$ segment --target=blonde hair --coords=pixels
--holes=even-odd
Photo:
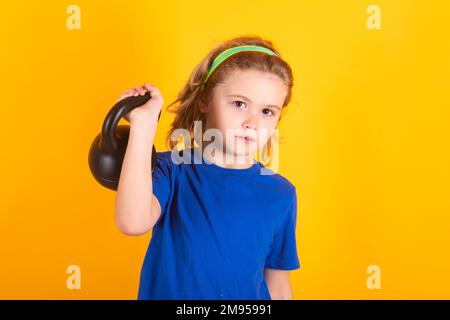
[[[226,78],[228,74],[235,70],[247,70],[251,69],[263,72],[268,72],[277,75],[284,82],[288,89],[286,97],[282,107],[282,111],[288,105],[291,99],[293,83],[293,74],[289,65],[281,58],[281,54],[274,47],[271,41],[266,40],[256,36],[242,36],[222,42],[210,51],[200,62],[192,72],[187,82],[178,94],[176,100],[167,106],[166,110],[175,114],[175,118],[172,123],[166,138],[166,144],[172,149],[180,143],[176,141],[171,140],[172,133],[178,129],[184,129],[189,131],[191,139],[190,145],[194,146],[201,143],[198,139],[202,137],[206,127],[206,114],[200,111],[200,106],[207,103],[212,96],[212,92],[215,86]],[[278,56],[270,55],[265,53],[252,51],[246,51],[240,52],[231,56],[222,62],[210,76],[201,91],[201,86],[207,75],[208,69],[214,60],[220,53],[229,48],[241,45],[256,45],[265,47],[275,52]],[[201,136],[194,136],[194,127],[195,121],[202,121],[202,131]],[[270,138],[265,147],[271,153]]]

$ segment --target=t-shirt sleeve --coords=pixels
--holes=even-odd
[[[165,211],[171,190],[171,181],[172,167],[173,163],[171,159],[170,153],[157,152],[157,159],[156,164],[154,170],[152,174],[152,185],[153,193],[158,200],[161,207],[161,213],[158,219],[155,223],[155,226],[162,217]]]
[[[285,215],[284,220],[281,224],[279,230],[275,233],[270,251],[267,257],[265,266],[266,268],[286,270],[292,270],[300,268],[300,265],[297,253],[296,236],[295,238],[297,213],[297,196],[294,188],[294,194],[288,209],[287,215]]]

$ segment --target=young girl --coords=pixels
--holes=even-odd
[[[296,247],[295,233],[297,213],[296,187],[279,174],[261,174],[264,164],[251,158],[253,154],[262,147],[268,148],[272,134],[279,122],[282,110],[290,102],[293,77],[291,69],[270,42],[257,37],[239,37],[222,43],[210,52],[196,67],[175,101],[169,107],[177,102],[176,115],[167,138],[172,151],[158,152],[155,170],[151,175],[151,152],[160,111],[164,100],[159,90],[148,83],[126,91],[119,99],[132,95],[140,95],[150,92],[151,99],[143,105],[134,109],[125,117],[130,123],[130,134],[117,192],[115,216],[117,226],[124,234],[141,235],[152,229],[152,236],[141,271],[138,299],[293,299],[288,272],[300,267]],[[173,136],[181,129],[185,129],[185,148],[179,152],[176,141]],[[209,130],[215,130],[215,139],[207,139]],[[201,133],[195,132],[194,125],[201,124]]]

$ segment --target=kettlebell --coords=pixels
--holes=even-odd
[[[108,113],[103,123],[102,130],[94,139],[90,147],[88,158],[89,166],[92,174],[96,180],[103,186],[112,190],[117,191],[120,175],[122,165],[125,154],[129,136],[130,125],[118,125],[119,120],[126,114],[133,109],[142,105],[148,101],[151,97],[148,91],[143,96],[129,96],[117,102]],[[152,150],[151,173],[153,174],[157,159],[155,146],[153,145]],[[161,115],[161,111],[159,112],[158,121]]]

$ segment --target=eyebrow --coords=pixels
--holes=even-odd
[[[226,96],[229,97],[238,97],[248,101],[248,102],[252,103],[252,101],[248,98],[242,95],[234,94]],[[279,110],[281,110],[279,106],[275,105],[266,105],[267,107],[271,107],[275,108]]]

